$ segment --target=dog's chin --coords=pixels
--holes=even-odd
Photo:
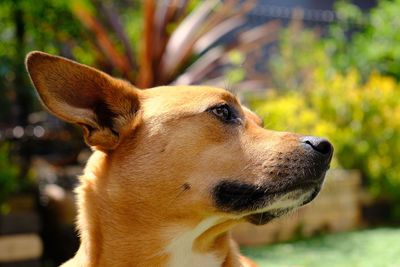
[[[312,191],[311,195],[302,202],[300,202],[297,207],[297,205],[290,207],[279,209],[274,209],[262,212],[256,212],[249,215],[245,216],[245,219],[250,223],[256,225],[263,225],[268,223],[274,219],[282,216],[296,209],[296,208],[306,204],[312,201],[318,194],[320,190],[320,186],[316,186]]]
[[[247,221],[248,222],[255,225],[262,225],[266,224],[279,216],[271,212],[264,212],[260,213],[257,213],[249,215],[248,214],[245,218]]]
[[[307,180],[300,182],[288,182],[282,186],[282,184],[267,184],[263,186],[254,185],[246,183],[242,183],[235,181],[222,181],[214,188],[213,193],[214,202],[217,208],[222,211],[236,213],[259,213],[279,208],[279,209],[297,207],[311,201],[318,193],[322,184],[324,176],[319,179],[311,180]],[[283,201],[290,202],[288,203],[280,203]]]
[[[256,225],[262,225],[268,223],[274,219],[282,216],[295,209],[312,201],[318,194],[321,188],[324,178],[324,173],[317,179],[309,180],[305,180],[301,182],[288,183],[281,187],[277,186],[255,186],[250,184],[227,181],[220,182],[214,191],[214,197],[216,205],[220,210],[238,215],[243,214],[245,219],[249,222]]]

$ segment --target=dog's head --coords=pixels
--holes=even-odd
[[[255,224],[262,224],[312,200],[319,192],[332,156],[333,148],[327,140],[293,133],[271,131],[263,128],[262,120],[249,110],[241,105],[235,96],[222,89],[200,86],[168,86],[139,91],[130,84],[89,67],[58,57],[38,52],[28,54],[26,63],[31,78],[44,104],[55,114],[64,120],[80,125],[84,130],[86,143],[98,151],[88,170],[94,177],[84,178],[101,203],[112,209],[113,219],[121,217],[129,224],[129,220],[138,220],[151,212],[153,223],[163,216],[171,220],[198,218],[216,215],[244,218]],[[139,215],[135,210],[142,210]],[[103,206],[103,211],[108,214]]]

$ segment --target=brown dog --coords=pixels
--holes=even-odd
[[[33,51],[27,56],[26,63],[31,78],[43,102],[50,111],[66,121],[80,125],[84,129],[86,143],[95,149],[80,179],[82,183],[77,190],[79,211],[78,226],[81,239],[81,246],[75,257],[64,266],[251,266],[250,262],[240,255],[230,237],[229,229],[238,223],[246,221],[256,224],[264,224],[275,218],[311,201],[319,192],[332,156],[333,149],[330,143],[325,139],[263,129],[261,119],[240,104],[232,94],[222,89],[200,86],[169,86],[140,91],[127,82],[112,77],[99,71],[63,58]]]

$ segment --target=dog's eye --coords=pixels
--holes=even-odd
[[[224,122],[230,123],[235,122],[237,121],[238,117],[234,111],[233,112],[230,106],[225,103],[223,103],[209,109],[210,113],[211,112],[218,118]]]

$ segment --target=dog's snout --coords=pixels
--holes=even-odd
[[[312,136],[307,136],[302,139],[303,143],[314,151],[327,158],[331,157],[333,153],[333,147],[331,143],[327,140],[326,139]]]

